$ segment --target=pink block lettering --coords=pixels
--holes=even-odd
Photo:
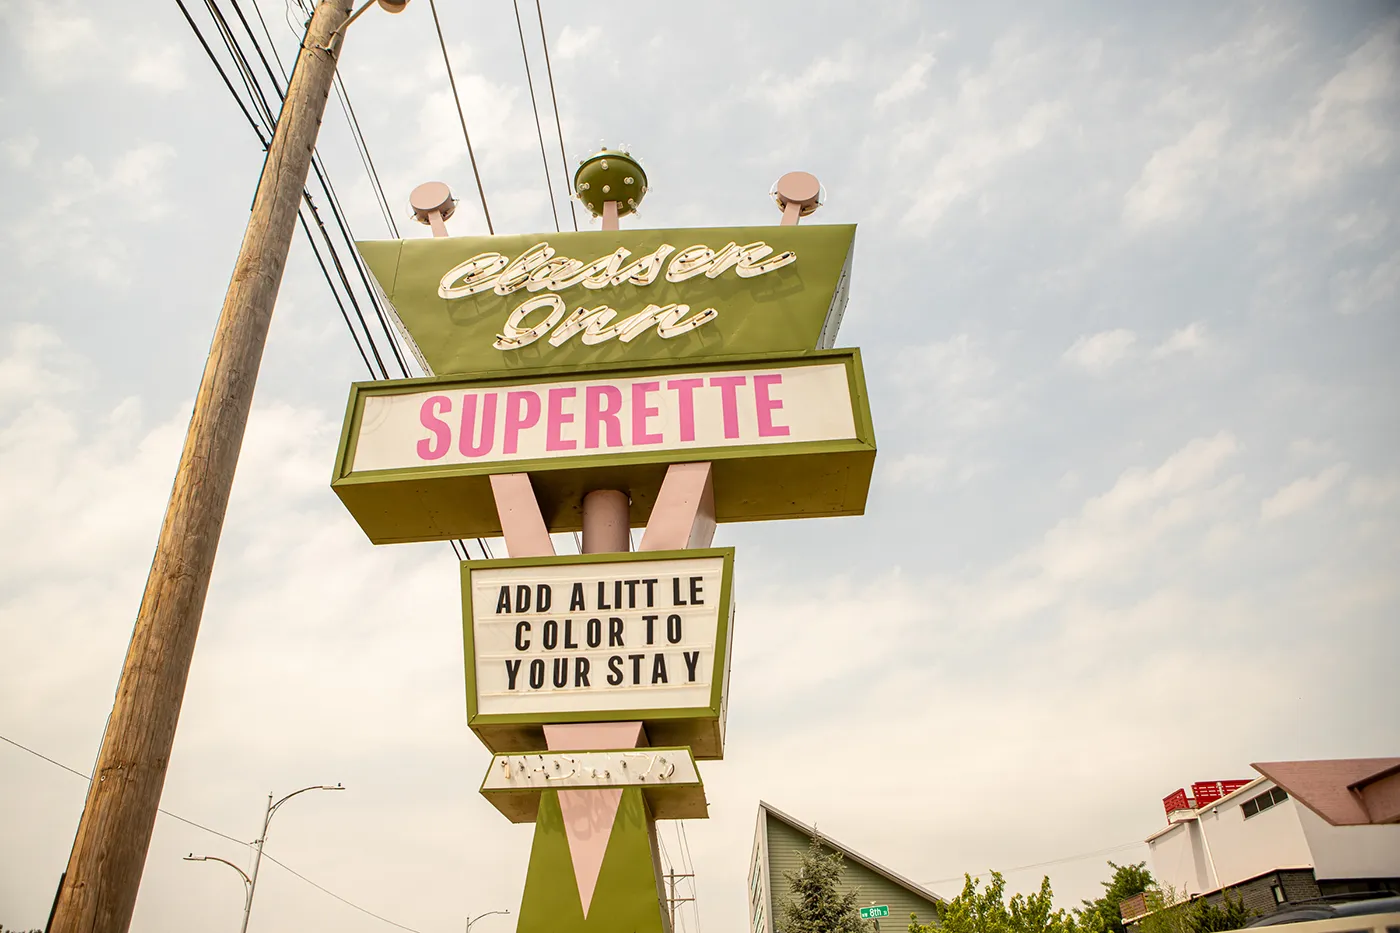
[[[584,418],[585,438],[584,442],[587,449],[595,449],[599,448],[600,426],[605,429],[606,447],[621,447],[621,435],[620,414],[623,399],[621,389],[612,385],[590,385],[585,388],[585,407]]]
[[[538,424],[541,412],[541,401],[537,392],[530,390],[508,392],[506,402],[503,454],[517,454],[520,432]]]
[[[574,398],[578,391],[573,387],[551,388],[548,393],[546,451],[555,451],[574,450],[577,446],[576,440],[564,440],[561,435],[563,425],[574,422],[574,415],[563,411],[563,403],[566,398]]]
[[[720,387],[722,394],[722,404],[724,435],[727,439],[739,438],[739,431],[737,394],[737,387],[747,384],[747,376],[710,377],[709,382],[710,387]]]
[[[693,390],[704,385],[704,381],[701,377],[669,380],[666,387],[677,392],[680,426],[680,441],[693,441],[695,437],[694,404]]]
[[[462,455],[475,458],[490,452],[493,448],[497,407],[497,394],[493,392],[480,396],[472,394],[465,395],[458,445]],[[479,397],[481,401],[480,439],[475,441]]]
[[[448,396],[434,395],[425,399],[420,409],[420,423],[432,432],[433,437],[420,439],[417,443],[417,453],[421,460],[436,460],[445,455],[451,446],[451,431],[449,425],[437,415],[451,412],[452,404]]]
[[[781,374],[754,375],[754,386],[759,437],[787,436],[791,433],[789,427],[773,424],[772,413],[783,408],[783,402],[779,399],[770,398],[770,387],[781,385],[782,379]]]
[[[647,398],[651,393],[659,391],[660,382],[640,382],[632,384],[632,444],[637,445],[660,443],[664,437],[660,434],[649,433],[647,429],[649,419],[659,414],[659,407],[647,407]]]

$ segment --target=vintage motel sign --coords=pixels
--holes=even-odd
[[[816,179],[793,172],[798,185],[777,191],[783,226],[621,231],[616,222],[646,194],[646,174],[628,154],[605,149],[582,164],[573,182],[578,198],[603,219],[603,231],[452,238],[442,224],[453,203],[444,185],[421,186],[413,204],[435,238],[358,244],[402,336],[428,377],[356,384],[351,391],[332,486],[371,541],[389,543],[505,535],[511,558],[461,562],[468,725],[495,756],[479,790],[507,819],[536,826],[516,933],[663,933],[669,928],[658,898],[655,820],[707,817],[698,760],[722,758],[733,627],[733,549],[708,547],[715,523],[862,514],[876,451],[859,350],[832,348],[847,300],[855,226],[795,226],[820,200]],[[580,531],[586,554],[555,556],[548,532]],[[628,530],[645,525],[640,553],[625,552]]]

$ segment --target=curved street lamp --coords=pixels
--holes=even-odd
[[[468,920],[466,926],[466,933],[470,933],[473,924],[484,917],[496,914],[509,915],[511,911],[507,910],[495,910],[486,912]]]
[[[183,859],[189,861],[214,861],[223,863],[238,872],[245,884],[245,903],[241,933],[246,933],[248,926],[263,851],[271,819],[277,810],[290,799],[305,792],[316,790],[331,791],[344,791],[344,787],[339,782],[336,786],[322,785],[313,785],[305,787],[284,796],[274,802],[273,794],[269,793],[262,833],[254,843],[257,849],[251,877],[236,865],[222,858],[208,856],[196,857],[191,854]]]
[[[193,861],[215,861],[228,866],[238,873],[245,885],[245,905],[244,912],[246,917],[251,903],[252,891],[252,881],[244,871],[231,861],[219,857],[207,856],[196,857],[191,853],[182,860]]]

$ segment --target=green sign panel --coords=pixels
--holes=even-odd
[[[886,905],[873,906],[860,908],[860,917],[863,919],[881,918],[889,916],[889,907]]]
[[[360,242],[359,249],[413,343],[421,362],[435,375],[559,370],[584,364],[687,360],[738,354],[783,353],[832,347],[845,305],[855,225],[811,225],[581,232]]]

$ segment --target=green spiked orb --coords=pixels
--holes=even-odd
[[[604,149],[582,162],[574,176],[574,193],[594,216],[602,216],[604,202],[617,201],[619,217],[636,212],[648,188],[646,175],[639,163],[625,151]]]

